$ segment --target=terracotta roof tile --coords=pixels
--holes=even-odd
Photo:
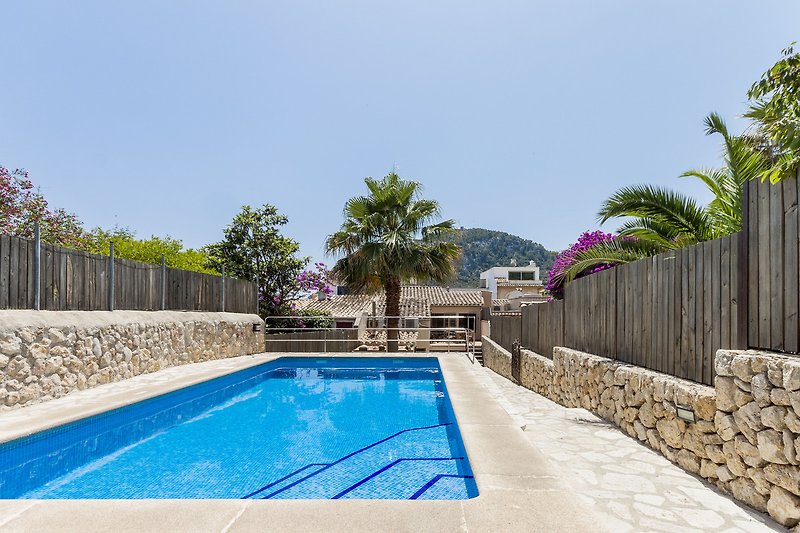
[[[474,289],[452,289],[434,286],[409,285],[402,287],[401,296],[401,315],[406,316],[417,316],[426,317],[431,315],[431,306],[483,306],[483,296],[480,290]],[[313,298],[298,302],[298,309],[326,312],[335,317],[354,318],[364,313],[372,314],[372,302],[375,301],[377,314],[381,315],[385,314],[385,295],[371,295],[337,295],[331,296],[324,300]]]
[[[409,285],[402,288],[403,296],[425,299],[429,301],[432,306],[483,306],[483,296],[480,289],[466,289],[448,288],[437,286]]]

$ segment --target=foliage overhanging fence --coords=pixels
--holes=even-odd
[[[720,348],[737,349],[753,348],[794,353],[800,352],[800,245],[800,218],[797,179],[788,179],[776,184],[752,182],[745,185],[743,204],[743,230],[736,234],[673,251],[597,273],[568,284],[563,301],[529,305],[517,316],[492,316],[491,337],[508,351],[516,338],[524,347],[551,358],[553,346],[563,346],[615,359],[713,386],[715,353]]]
[[[255,314],[258,310],[256,283],[225,277],[204,274],[140,262],[104,256],[42,243],[37,267],[36,241],[4,235],[0,238],[0,309],[36,309],[38,287],[39,308],[45,310],[109,310],[113,309],[148,310],[224,311]]]

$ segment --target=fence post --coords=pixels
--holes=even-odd
[[[41,244],[40,225],[36,221],[34,231],[34,258],[33,262],[34,278],[34,310],[41,310]]]
[[[165,256],[166,255],[162,254],[161,263],[161,278],[160,282],[161,296],[161,310],[166,310],[166,271]]]
[[[255,276],[256,302],[256,314],[260,316],[260,294],[259,277],[257,273]]]
[[[109,252],[109,274],[108,297],[108,306],[110,311],[114,311],[115,301],[115,271],[114,248],[114,243],[110,241]]]
[[[737,257],[738,263],[734,268],[738,270],[736,291],[737,299],[737,325],[736,340],[737,344],[734,348],[746,349],[750,347],[749,336],[749,255],[750,251],[749,234],[749,225],[755,221],[750,221],[749,210],[749,203],[750,189],[749,182],[744,182],[743,187],[742,202],[742,228],[736,236],[738,249]]]
[[[225,266],[223,265],[221,269],[221,311],[225,313]]]

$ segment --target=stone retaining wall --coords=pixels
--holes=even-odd
[[[263,322],[257,315],[226,313],[155,311],[74,311],[62,312],[40,311],[0,311],[0,410],[20,407],[60,397],[71,392],[183,364],[264,352]],[[255,323],[262,324],[259,332],[252,332]]]
[[[581,407],[611,421],[631,436],[643,442],[686,470],[703,478],[759,511],[767,512],[777,521],[800,532],[800,364],[796,358],[760,352],[719,350],[715,363],[718,378],[713,388],[598,356],[560,347],[554,349],[552,360],[522,349],[521,384],[567,407]],[[484,365],[511,380],[511,355],[489,339],[484,338]],[[696,421],[690,424],[677,417],[676,405],[692,408]]]
[[[553,361],[530,350],[521,349],[520,385],[549,398],[553,399],[553,389],[554,381],[553,377],[554,367]],[[483,349],[484,365],[502,376],[512,380],[511,359],[511,354],[501,347],[489,338],[483,337]]]
[[[485,336],[482,339],[482,345],[484,366],[491,369],[495,372],[508,379],[512,379],[511,368],[511,354],[489,338]]]

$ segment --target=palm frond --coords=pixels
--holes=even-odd
[[[664,250],[660,249],[651,242],[643,240],[630,238],[620,238],[603,242],[577,254],[573,265],[563,273],[567,281],[571,281],[590,270],[603,265],[615,265],[627,263],[655,255]]]
[[[602,224],[612,218],[623,217],[630,217],[651,219],[665,226],[672,226],[677,233],[686,235],[698,241],[710,239],[712,228],[704,209],[699,206],[694,199],[673,190],[649,185],[637,185],[621,188],[604,202],[598,215],[598,219]]]

